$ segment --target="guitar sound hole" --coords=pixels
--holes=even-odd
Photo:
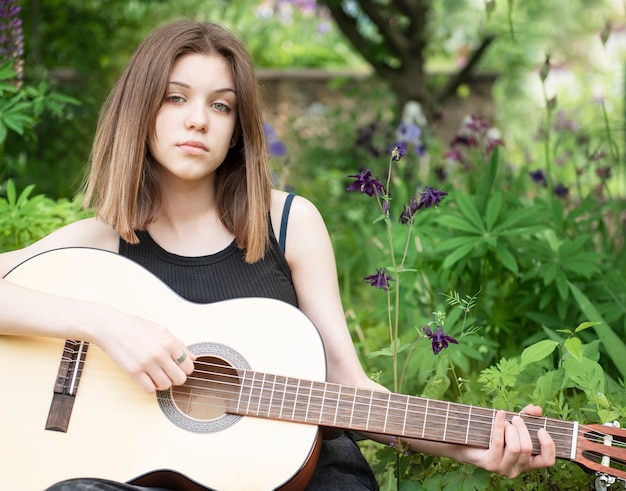
[[[240,381],[237,371],[226,361],[214,356],[199,356],[195,362],[195,370],[188,378],[185,384],[172,389],[172,399],[177,408],[192,419],[204,421],[214,420],[225,415],[230,399],[238,394]]]

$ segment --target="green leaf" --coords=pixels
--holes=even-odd
[[[601,323],[599,322],[584,322],[580,324],[579,324],[577,328],[575,330],[576,333],[589,328],[597,325]]]
[[[544,268],[543,281],[546,286],[552,283],[554,280],[557,274],[557,268],[558,268],[557,264],[553,263],[551,263]]]
[[[510,252],[508,248],[504,246],[501,242],[498,242],[495,249],[497,256],[504,266],[516,275],[519,273],[518,265],[514,255]]]
[[[493,229],[494,233],[498,233],[501,231],[507,230],[520,222],[524,222],[528,219],[532,218],[531,223],[536,223],[541,219],[541,215],[538,216],[538,212],[536,207],[524,207],[511,212],[508,209],[506,215],[502,222],[501,222]]]
[[[572,337],[565,340],[564,345],[565,350],[575,358],[580,361],[583,357],[583,347],[582,342],[577,337]]]
[[[552,370],[547,372],[538,378],[533,392],[533,396],[539,403],[543,404],[554,397],[563,386],[564,376],[564,371],[560,369]]]
[[[521,355],[521,366],[522,368],[530,364],[541,360],[552,354],[559,343],[552,340],[542,340],[524,349]]]
[[[440,218],[439,223],[441,226],[474,234],[480,234],[483,232],[467,220],[459,216],[453,215],[445,215]]]
[[[565,301],[569,296],[569,290],[566,276],[561,269],[558,269],[556,277],[556,286],[559,293],[560,298]]]
[[[488,201],[486,211],[486,229],[491,231],[499,216],[502,205],[503,197],[502,193],[499,191],[493,194]]]
[[[10,207],[14,207],[16,203],[16,190],[14,182],[10,179],[7,184],[7,201],[10,206]]]
[[[479,212],[476,207],[472,201],[469,197],[462,194],[456,194],[456,200],[459,206],[459,210],[476,228],[482,232],[486,232],[484,224]]]
[[[568,358],[563,362],[563,366],[568,377],[575,383],[577,387],[585,392],[590,399],[593,399],[598,392],[604,392],[605,376],[602,367],[596,362],[584,357],[579,360],[575,358]]]
[[[458,237],[453,237],[449,239],[443,239],[437,247],[437,252],[441,252],[448,251],[451,249],[457,249],[467,244],[477,244],[482,241],[475,237],[464,235]]]
[[[441,267],[445,269],[450,267],[463,258],[472,254],[469,254],[475,250],[475,241],[470,242],[472,243],[467,243],[454,251],[447,256]]]
[[[596,333],[602,342],[605,349],[614,365],[620,373],[622,377],[626,379],[626,365],[624,361],[626,358],[626,345],[622,339],[612,330],[583,292],[578,289],[574,284],[568,282],[570,289],[586,318],[591,319],[596,323],[593,327]]]
[[[478,184],[476,191],[475,205],[477,210],[481,213],[485,210],[486,201],[493,189],[498,169],[499,155],[499,148],[496,146],[493,151],[488,165],[482,171],[482,178]]]

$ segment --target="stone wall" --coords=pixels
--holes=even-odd
[[[340,107],[363,114],[364,123],[369,122],[367,113],[375,114],[374,107],[386,107],[389,112],[395,111],[393,99],[383,83],[367,72],[345,71],[330,71],[319,69],[275,70],[262,69],[256,73],[262,85],[266,110],[266,120],[274,125],[279,135],[284,135],[288,126],[303,115],[313,113],[326,107]],[[494,112],[492,96],[492,89],[496,76],[489,74],[476,75],[464,92],[468,94],[464,97],[456,96],[448,100],[438,116],[438,121],[430,123],[430,129],[446,142],[453,138],[465,117],[471,114],[484,117],[488,122],[493,122]]]

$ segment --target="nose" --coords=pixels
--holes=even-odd
[[[205,108],[197,107],[191,107],[185,123],[186,128],[204,132],[208,131],[208,119]]]

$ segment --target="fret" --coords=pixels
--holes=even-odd
[[[266,374],[265,373],[263,380],[263,390],[264,394],[269,389],[269,393],[267,405],[267,417],[271,417],[271,412],[274,393],[275,383],[275,377],[271,377],[272,379],[271,384],[270,382],[271,388],[267,389],[266,390],[265,385],[266,379],[270,376]]]
[[[469,408],[467,420],[467,424],[466,431],[465,439],[464,443],[467,444],[468,442],[470,429],[471,425],[472,411],[472,407],[470,404]]]
[[[323,420],[323,414],[325,399],[326,384],[319,382],[311,382],[310,401],[307,414],[308,422],[314,422],[318,424],[321,424]]]
[[[302,401],[301,405],[297,400],[295,404],[304,406],[304,408],[300,409],[299,414],[303,414],[297,421],[308,422],[310,407],[311,399],[312,381],[301,381],[300,388],[300,392]]]
[[[421,438],[423,439],[425,437],[426,433],[427,414],[428,410],[429,400],[426,400],[425,413],[423,418],[422,419],[423,422],[422,427],[422,431]]]
[[[363,430],[367,430],[369,405],[371,398],[371,391],[366,389],[359,389],[357,388],[354,393],[353,410],[351,415],[350,426],[356,429]]]
[[[491,437],[493,423],[493,419],[495,415],[495,410],[473,406],[471,408],[471,425],[468,420],[468,424],[466,434],[464,439],[454,443],[462,443],[480,446],[487,446],[488,448]]]
[[[366,430],[369,430],[371,412],[372,408],[373,398],[373,391],[370,391],[369,403],[368,406],[366,418],[365,427]]]
[[[292,421],[296,421],[297,402],[299,398],[301,380],[298,380],[297,383],[296,390],[294,396],[293,403],[294,401],[291,419]]]
[[[340,394],[338,394],[338,405],[336,417],[336,426],[344,428],[351,428],[352,419],[354,408],[354,402],[356,398],[356,387],[341,386]]]
[[[405,436],[407,424],[411,425],[411,421],[414,420],[414,415],[410,414],[411,410],[409,404],[410,398],[404,395],[389,393],[387,396],[387,417],[385,423],[385,432],[399,436]]]
[[[358,389],[354,388],[353,393],[353,399],[351,405],[350,418],[349,423],[349,427],[353,427],[353,423],[355,407]]]
[[[337,426],[337,422],[339,411],[341,396],[342,386],[338,384],[337,398],[335,410],[335,413],[332,426],[335,427]]]
[[[386,432],[387,424],[389,420],[390,398],[390,393],[379,391],[365,391],[367,393],[361,396],[362,400],[368,405],[367,412],[365,416],[365,431],[372,431],[378,433],[382,433]]]
[[[424,420],[425,424],[424,425],[423,437],[430,440],[444,441],[444,432],[446,424],[446,410],[448,403],[436,400],[428,400],[428,405]]]
[[[283,415],[285,404],[287,389],[287,378],[284,376],[274,376],[274,394],[280,396],[280,402],[278,406],[275,410],[273,414],[276,419],[281,420],[283,419]]]
[[[411,399],[407,396],[405,396],[405,412],[403,420],[402,430],[401,434],[404,435],[406,434],[406,426],[408,418],[409,400]]]
[[[320,414],[320,424],[327,426],[336,427],[341,394],[341,386],[337,384],[331,384],[325,383],[323,384],[319,384],[324,386],[322,397],[322,408]]]
[[[249,403],[250,395],[252,387],[252,382],[249,377],[251,372],[243,371],[241,374],[241,388],[237,402],[237,405],[235,411],[238,414],[245,414],[245,411],[242,406],[249,407]]]
[[[320,410],[319,414],[318,423],[321,424],[324,419],[323,415],[325,406],[326,406],[327,384],[319,384],[323,386],[322,394],[320,404]]]
[[[450,420],[449,418],[450,402],[447,402],[445,421],[444,427],[442,441],[446,441],[447,432],[448,428],[448,424]]]
[[[378,394],[379,395],[377,396],[381,398],[381,405],[385,407],[385,411],[383,429],[383,433],[387,432],[388,423],[389,419],[389,414],[391,398],[391,394],[390,392],[386,394],[387,398],[386,404],[382,404],[382,399],[382,395]]]

